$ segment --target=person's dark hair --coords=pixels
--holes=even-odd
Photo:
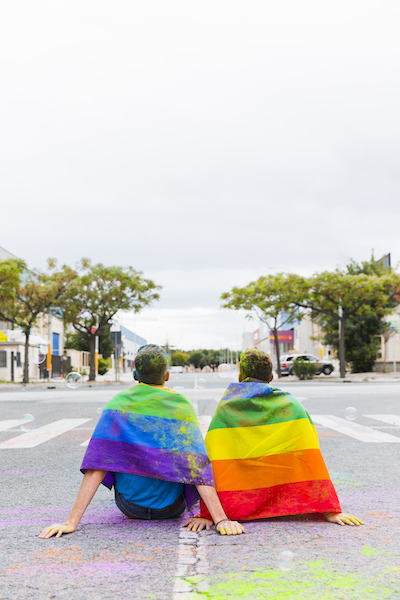
[[[248,349],[243,352],[240,357],[240,371],[242,375],[242,379],[251,378],[262,380],[268,383],[270,381],[272,373],[272,362],[270,356],[264,352],[256,348]]]
[[[169,364],[168,357],[164,349],[159,346],[153,344],[149,344],[139,348],[138,352],[135,358],[135,373],[138,380],[143,383],[157,385],[163,385],[165,380],[165,376],[168,370]]]

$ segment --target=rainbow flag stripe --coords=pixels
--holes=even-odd
[[[300,403],[288,393],[261,382],[243,382],[230,385],[219,403],[206,437],[206,447],[212,464],[217,491],[227,516],[233,519],[248,520],[279,516],[316,512],[341,511],[340,504],[320,451],[317,432],[310,416]],[[211,518],[205,506],[201,501],[201,517]]]
[[[90,441],[82,463],[81,470],[92,469],[108,471],[102,483],[110,488],[115,483],[114,472],[129,473],[186,484],[185,489],[188,506],[192,505],[199,497],[195,485],[214,485],[212,470],[195,412],[192,404],[188,397],[169,390],[143,384],[139,384],[121,392],[106,405]]]

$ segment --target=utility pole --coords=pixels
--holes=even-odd
[[[51,330],[50,323],[50,312],[48,312],[47,330],[48,340],[48,347],[47,351],[46,364],[48,379],[48,381],[50,381],[51,373],[51,341],[50,334],[51,336],[50,328]]]
[[[98,322],[96,325],[95,345],[95,379],[97,379],[98,375],[98,366],[99,344],[99,337],[97,333],[98,331]]]

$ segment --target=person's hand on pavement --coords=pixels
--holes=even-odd
[[[204,518],[194,517],[196,518],[191,518],[185,522],[182,526],[187,528],[190,531],[199,532],[203,530],[205,527],[208,531],[213,524],[213,521]]]
[[[46,539],[51,537],[57,533],[56,538],[60,537],[64,533],[71,533],[75,531],[76,527],[67,522],[60,524],[61,523],[56,523],[42,530],[39,535],[39,538]]]
[[[237,535],[245,533],[245,529],[240,523],[236,521],[232,521],[228,519],[224,519],[224,520],[216,525],[217,531],[222,535]]]
[[[330,513],[323,513],[327,521],[341,525],[359,526],[365,524],[361,520],[350,514],[342,513],[328,512]]]

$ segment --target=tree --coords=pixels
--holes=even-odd
[[[181,351],[180,350],[176,350],[172,352],[171,359],[173,365],[182,366],[188,364],[189,356],[189,354]]]
[[[23,283],[20,282],[14,293],[13,303],[5,303],[2,307],[1,317],[7,321],[10,321],[21,328],[25,336],[25,355],[23,383],[29,383],[29,337],[32,326],[36,323],[38,315],[49,311],[72,284],[77,275],[76,271],[65,265],[58,271],[55,259],[48,259],[48,271],[44,272],[36,269],[29,272],[26,268],[21,273],[23,277]]]
[[[346,344],[345,340],[346,334],[346,326],[350,317],[357,315],[376,314],[379,318],[393,311],[393,303],[398,295],[400,287],[400,277],[392,272],[380,277],[373,275],[358,274],[354,275],[337,271],[331,272],[326,271],[315,275],[309,279],[309,293],[307,297],[294,299],[298,306],[310,311],[312,317],[318,318],[323,327],[326,327],[327,317],[340,326],[339,343],[340,376],[345,378]]]
[[[153,301],[159,298],[157,291],[161,288],[151,280],[142,278],[142,274],[131,267],[126,268],[115,266],[107,267],[102,264],[92,265],[87,259],[85,271],[75,280],[73,286],[63,298],[62,305],[65,323],[72,323],[75,330],[86,336],[89,342],[89,347],[91,358],[89,380],[93,381],[95,377],[95,338],[102,335],[106,329],[110,327],[111,321],[118,311],[132,310],[138,312]]]
[[[204,358],[204,355],[202,351],[198,350],[190,353],[189,362],[196,368],[200,368],[202,362]]]
[[[304,278],[294,274],[281,274],[261,277],[257,280],[242,288],[233,287],[231,292],[222,294],[221,299],[225,301],[222,307],[237,310],[255,311],[260,320],[266,323],[273,336],[277,362],[277,368],[278,378],[281,374],[280,355],[278,335],[278,330],[286,324],[292,323],[296,319],[301,318],[296,302],[301,302],[306,298],[309,290],[308,281]]]
[[[214,370],[219,366],[220,354],[218,350],[210,350],[204,349],[200,351],[203,353],[203,358],[200,365],[201,367],[208,366]]]
[[[65,348],[74,350],[90,352],[90,345],[88,336],[84,333],[74,330],[66,333]],[[111,355],[113,351],[113,346],[111,340],[111,334],[110,325],[106,325],[99,336],[99,352],[104,359],[108,359]]]
[[[13,313],[12,308],[13,304],[17,299],[17,294],[21,281],[21,275],[26,269],[26,264],[24,261],[17,259],[9,259],[0,261],[0,316],[5,320],[10,320],[4,316],[6,314],[12,316]]]
[[[353,372],[367,372],[372,370],[379,355],[380,347],[380,335],[387,339],[389,326],[384,319],[384,316],[375,312],[372,306],[372,312],[352,315],[347,321],[345,335],[346,362],[350,363]],[[362,274],[381,277],[388,274],[388,268],[377,262],[372,254],[371,259],[358,264],[353,259],[346,269],[347,274],[354,275]],[[325,344],[329,344],[339,353],[338,322],[336,318],[327,316],[318,319],[325,334],[323,338]],[[396,306],[398,300],[389,298],[389,305]]]

